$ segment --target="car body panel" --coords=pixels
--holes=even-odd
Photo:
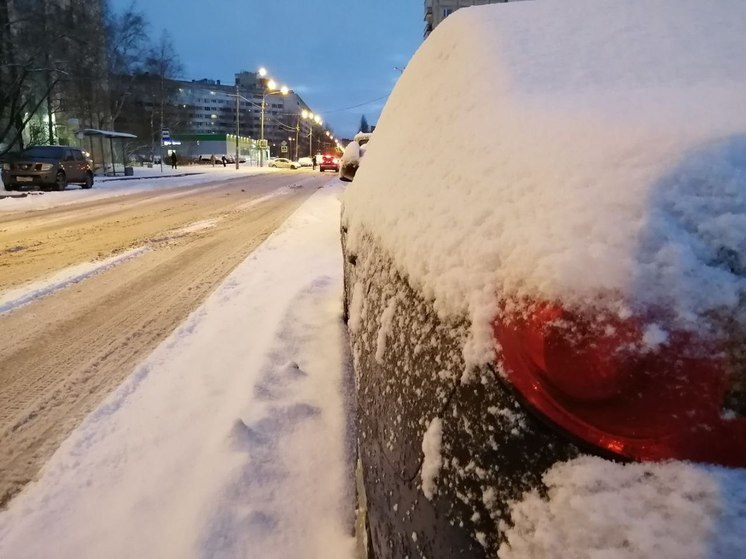
[[[381,559],[424,556],[432,558],[485,557],[500,544],[499,521],[509,518],[508,502],[533,489],[542,490],[541,474],[553,463],[579,455],[578,446],[523,410],[520,402],[490,365],[479,369],[476,382],[462,383],[465,366],[462,349],[468,329],[466,322],[441,321],[431,303],[411,288],[369,236],[365,246],[350,251],[343,231],[345,303],[349,320],[359,321],[349,329],[358,397],[358,444],[368,505],[368,518],[375,557]],[[442,456],[448,457],[436,481],[437,492],[429,501],[422,491],[423,438],[430,422],[435,418],[442,420]],[[394,309],[387,347],[381,352],[380,318],[391,305]],[[353,302],[355,291],[365,299]],[[357,307],[356,316],[349,316],[351,307]]]

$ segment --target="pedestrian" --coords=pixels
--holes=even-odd
[[[212,154],[210,158],[211,163],[214,168],[216,164],[216,159],[215,154]]]
[[[178,165],[178,159],[176,151],[173,151],[170,157],[172,169],[177,169]]]
[[[317,159],[316,155],[313,155],[312,160],[312,170],[315,170],[317,165]]]
[[[227,165],[227,160],[224,154],[221,158],[222,160],[223,167],[226,167]]]

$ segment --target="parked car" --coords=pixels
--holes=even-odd
[[[285,158],[275,158],[269,162],[268,167],[287,168],[294,169],[298,169],[302,166],[298,163]]]
[[[310,157],[302,157],[298,159],[298,163],[299,163],[301,167],[312,167],[313,165],[313,159]]]
[[[324,172],[330,170],[337,172],[339,172],[339,158],[334,154],[323,154],[319,161],[319,171]]]
[[[2,177],[6,190],[18,190],[22,188],[34,186],[44,189],[51,188],[58,190],[64,190],[69,183],[77,183],[87,190],[94,185],[93,162],[89,154],[78,148],[66,146],[34,146],[20,152],[7,160],[2,166]]]
[[[367,145],[373,133],[366,133],[358,132],[351,142],[346,146],[340,161],[340,170],[339,168],[340,179],[345,182],[352,182],[367,148]]]
[[[746,215],[746,48],[746,3],[681,0],[611,2],[568,0],[484,5],[455,11],[428,37],[407,66],[387,102],[354,185],[344,192],[341,231],[344,260],[344,303],[357,391],[360,506],[373,558],[388,558],[742,557],[746,548]]]

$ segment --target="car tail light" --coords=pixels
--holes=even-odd
[[[566,310],[557,304],[534,304],[526,311],[506,314],[494,324],[495,336],[502,349],[502,364],[506,378],[534,409],[557,426],[574,436],[603,450],[636,460],[686,459],[742,467],[746,466],[746,418],[743,414],[745,377],[744,362],[734,352],[697,339],[691,333],[663,331],[660,327],[637,318],[621,318],[609,312],[590,317]]]

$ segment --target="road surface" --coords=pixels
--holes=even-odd
[[[78,264],[103,260],[136,248],[135,255],[80,281],[0,315],[0,507],[37,475],[41,467],[68,434],[165,338],[220,284],[222,280],[286,219],[313,192],[331,179],[318,174],[290,172],[245,177],[193,186],[150,191],[23,213],[3,213],[0,205],[0,295],[30,285]],[[71,190],[60,194],[72,198],[80,191]]]

